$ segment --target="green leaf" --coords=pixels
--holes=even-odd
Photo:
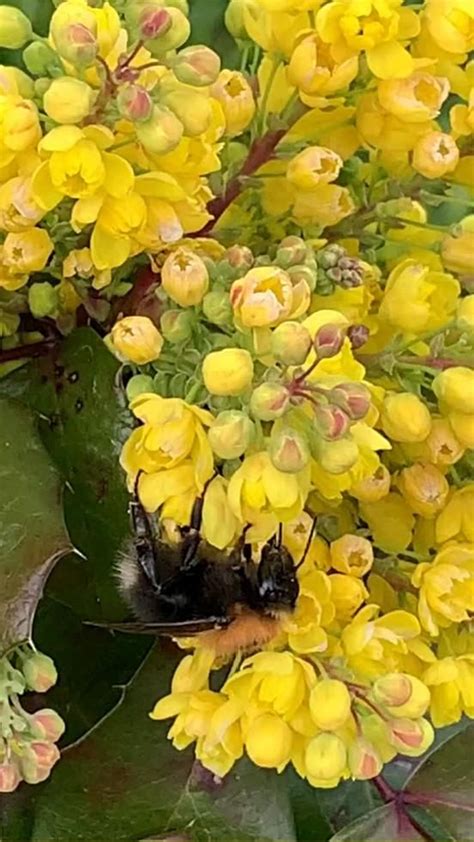
[[[224,19],[225,11],[229,0],[190,0],[190,11],[191,35],[188,44],[205,44],[215,50],[220,56],[225,67],[232,69],[239,65],[239,52],[236,43],[225,28]]]
[[[417,831],[405,813],[399,811],[393,802],[384,805],[346,826],[332,837],[331,842],[425,842],[425,837]]]
[[[368,782],[356,781],[343,781],[334,789],[324,789],[318,790],[318,802],[321,810],[333,832],[345,827],[355,819],[369,813],[380,803],[380,799],[374,786]]]
[[[0,604],[0,654],[16,644],[29,638],[35,611],[42,592],[44,583],[57,560],[71,549],[62,514],[60,480],[47,455],[36,431],[33,417],[26,408],[15,402],[4,398],[0,400],[0,577],[2,582]]]
[[[158,695],[169,685],[171,669],[175,664],[158,644],[131,685],[126,689],[122,703],[85,738],[67,751],[37,798],[32,842],[117,842],[182,834],[189,840],[211,842],[269,842],[275,840],[295,841],[292,817],[283,780],[271,772],[266,772],[244,762],[221,783],[193,764],[191,751],[177,752],[165,738],[170,723],[154,722],[147,717]]]

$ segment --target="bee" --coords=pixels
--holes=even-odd
[[[230,655],[240,650],[248,651],[262,647],[278,634],[283,616],[293,611],[299,594],[297,568],[289,551],[282,545],[282,529],[264,545],[258,564],[252,559],[252,546],[245,542],[245,532],[235,547],[228,554],[213,548],[200,535],[205,490],[195,501],[189,526],[182,529],[180,541],[174,546],[161,539],[158,524],[145,510],[140,501],[136,486],[130,506],[131,524],[133,537],[120,556],[117,567],[119,590],[135,618],[135,622],[114,624],[114,628],[124,631],[181,637],[199,635],[203,643],[222,656]],[[302,564],[310,545],[315,525],[314,523],[298,568]]]

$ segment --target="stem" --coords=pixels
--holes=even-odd
[[[422,356],[402,355],[395,358],[395,365],[412,368],[419,370],[425,368],[432,374],[431,370],[443,370],[461,365],[470,368],[474,368],[474,358],[464,358],[460,359],[436,357],[432,356]],[[356,359],[366,367],[373,365],[380,365],[386,355],[386,351],[379,354],[356,354]]]
[[[447,799],[434,795],[418,794],[412,794],[406,791],[403,795],[403,801],[408,804],[421,805],[426,805],[437,804],[455,809],[463,810],[469,812],[474,812],[474,805],[470,805]]]
[[[385,780],[380,774],[373,779],[373,783],[379,792],[382,797],[384,801],[388,802],[396,800],[398,794]]]
[[[246,44],[246,45],[243,50],[241,58],[240,69],[241,72],[244,72],[247,66],[249,56],[250,44]]]
[[[119,68],[122,69],[130,65],[130,64],[140,51],[143,46],[143,41],[139,40],[134,48],[128,57],[124,61],[120,63]]]
[[[274,56],[268,79],[262,96],[260,110],[260,121],[261,133],[264,134],[266,123],[266,114],[269,96],[277,73],[281,63]]]
[[[59,343],[57,339],[50,338],[45,340],[29,344],[18,346],[10,349],[0,350],[0,364],[29,358],[31,359],[49,355],[50,353]]]

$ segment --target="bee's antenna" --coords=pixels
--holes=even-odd
[[[159,591],[159,587],[156,577],[156,561],[153,528],[150,519],[139,498],[138,491],[138,484],[142,471],[139,471],[135,480],[133,496],[129,506],[132,527],[135,538],[135,547],[138,561],[145,575],[155,589]]]
[[[280,549],[282,545],[283,539],[283,526],[281,522],[279,523],[278,534],[278,548]]]
[[[304,551],[302,557],[299,562],[295,567],[296,572],[302,565],[306,559],[308,553],[316,530],[317,522],[317,518],[314,516],[312,525],[310,530],[308,536]]]

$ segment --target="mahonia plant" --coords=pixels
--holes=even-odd
[[[0,287],[1,363],[28,357],[28,340],[46,346],[78,324],[93,323],[123,366],[130,409],[138,421],[120,456],[131,492],[137,481],[140,499],[172,538],[175,526],[188,524],[193,502],[205,489],[202,536],[213,546],[226,551],[245,533],[255,552],[282,526],[283,542],[298,563],[309,540],[309,551],[297,572],[300,590],[295,611],[262,651],[238,653],[232,661],[203,635],[180,642],[188,649],[151,717],[174,720],[168,735],[178,750],[194,745],[197,759],[217,776],[224,776],[245,752],[256,765],[281,771],[289,764],[315,787],[335,787],[342,779],[371,780],[395,755],[418,756],[432,744],[435,729],[474,715],[474,481],[474,214],[474,61],[474,8],[464,0],[428,0],[415,6],[396,0],[229,0],[225,21],[241,52],[240,70],[221,69],[219,57],[207,46],[185,46],[190,34],[187,0],[132,0],[112,3],[63,0],[52,16],[48,38],[39,38],[19,10],[0,5],[0,46],[23,49],[26,73],[10,66],[0,68]],[[30,778],[24,763],[11,760],[17,744],[4,730],[3,789]],[[4,662],[5,680],[23,686],[10,663]],[[217,668],[230,667],[217,689]]]

